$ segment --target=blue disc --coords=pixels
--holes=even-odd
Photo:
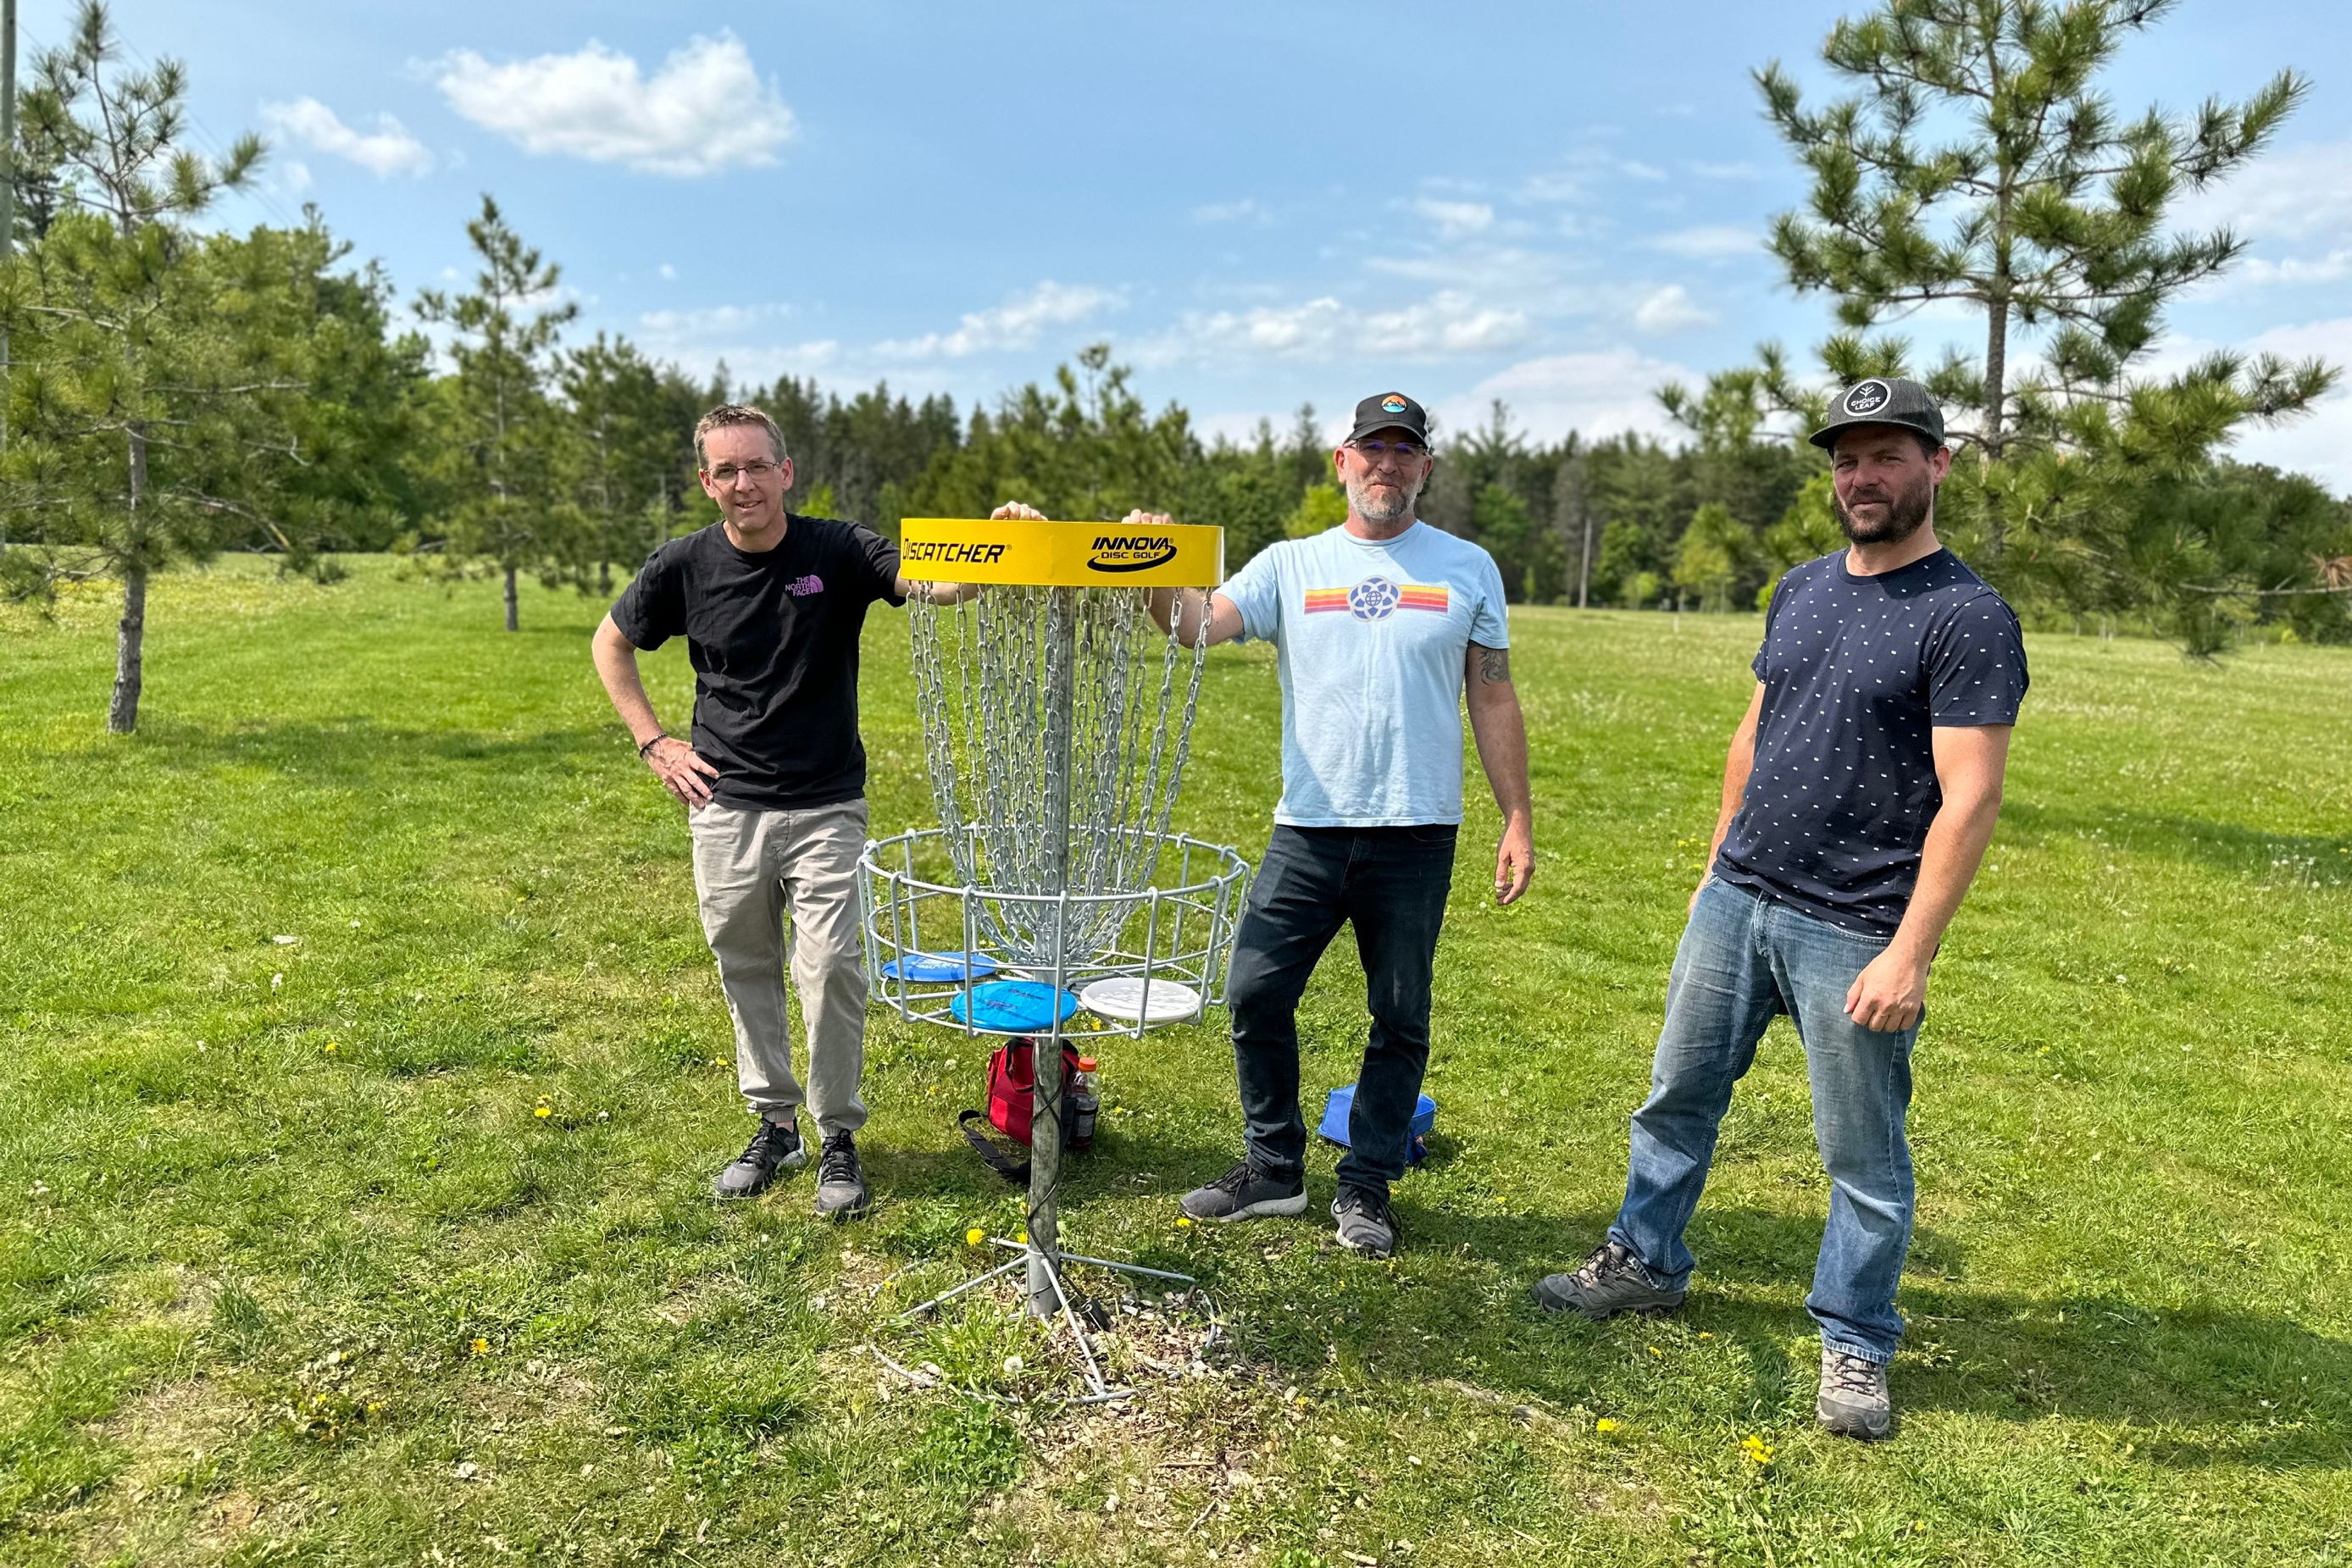
[[[880,967],[883,977],[922,984],[961,982],[968,971],[974,978],[991,974],[999,967],[997,962],[984,954],[954,951],[939,953],[910,952]]]
[[[975,987],[970,991],[971,1016],[968,1021],[978,1030],[1013,1034],[1049,1031],[1056,1022],[1069,1018],[1078,1009],[1078,998],[1073,994],[1037,981],[1001,981]],[[960,1022],[967,1021],[966,997],[960,993],[950,1000],[949,1013]]]

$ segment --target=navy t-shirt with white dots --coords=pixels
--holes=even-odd
[[[1947,549],[1874,577],[1853,575],[1843,550],[1790,570],[1769,601],[1764,640],[1752,666],[1764,689],[1750,778],[1716,864],[1716,873],[1847,930],[1884,936],[1897,928],[1915,887],[1925,836],[1943,800],[1933,764],[1931,727],[2012,725],[2029,684],[2019,620],[1999,594]]]

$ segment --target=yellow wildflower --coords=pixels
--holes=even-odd
[[[488,1354],[491,1347],[486,1337],[477,1336],[470,1343],[469,1349],[471,1354],[478,1356]]]
[[[972,1228],[967,1230],[965,1237],[968,1245],[976,1247],[982,1244],[985,1239],[983,1230],[979,1228]]]
[[[551,1107],[543,1103],[534,1108],[533,1116],[539,1119],[548,1119],[551,1114]]]
[[[1612,1418],[1601,1417],[1595,1422],[1595,1431],[1604,1434],[1614,1433],[1620,1429],[1620,1424]]]
[[[1745,1457],[1759,1467],[1768,1466],[1773,1461],[1774,1448],[1758,1434],[1751,1434],[1741,1440],[1739,1447]]]

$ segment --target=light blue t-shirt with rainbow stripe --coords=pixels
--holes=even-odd
[[[1277,643],[1282,709],[1284,790],[1275,821],[1297,827],[1459,824],[1463,815],[1464,756],[1461,698],[1469,643],[1499,649],[1509,646],[1503,583],[1491,555],[1472,542],[1418,521],[1392,540],[1368,541],[1338,527],[1311,538],[1278,542],[1255,556],[1219,591],[1241,612],[1244,637]]]

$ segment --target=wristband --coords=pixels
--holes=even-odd
[[[665,733],[658,733],[638,747],[637,754],[641,759],[645,759],[652,746],[666,738],[671,738]]]

